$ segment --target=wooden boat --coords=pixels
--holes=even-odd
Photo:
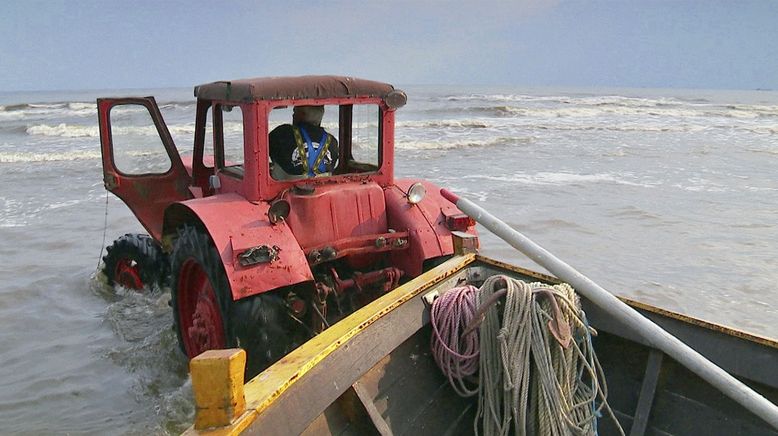
[[[557,283],[558,279],[470,253],[460,254],[394,290],[321,333],[244,385],[239,350],[193,359],[192,375],[197,407],[197,421],[187,434],[251,434],[274,435],[303,434],[361,435],[366,434],[451,435],[474,434],[475,398],[459,398],[436,366],[430,351],[429,311],[424,298],[445,291],[464,281],[477,285],[490,276],[501,273],[521,280]],[[631,325],[616,320],[582,297],[582,305],[592,326],[599,331],[593,342],[608,383],[608,402],[627,435],[778,435],[777,430],[659,350],[651,347]],[[630,300],[621,299],[771,401],[778,402],[778,342]],[[607,419],[600,419],[599,435],[618,434],[616,427]]]

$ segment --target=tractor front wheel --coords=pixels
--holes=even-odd
[[[172,287],[172,304],[174,311],[174,324],[182,350],[190,359],[209,349],[240,347],[247,352],[247,377],[255,375],[290,351],[294,345],[292,341],[292,332],[294,328],[283,298],[273,292],[261,294],[233,301],[227,277],[218,252],[206,233],[189,225],[180,230],[172,255],[173,282]]]
[[[103,258],[103,271],[109,285],[118,284],[129,289],[140,290],[155,285],[163,286],[167,276],[168,266],[167,259],[161,248],[149,235],[141,234],[126,234],[114,241],[112,245],[107,247],[106,254]]]

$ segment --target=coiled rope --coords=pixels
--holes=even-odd
[[[461,333],[473,319],[477,309],[477,298],[478,288],[469,286],[457,287],[445,293],[435,300],[431,312],[432,335],[431,346],[434,359],[447,377],[452,387],[460,396],[467,397],[479,393],[477,383],[471,380],[469,388],[466,378],[476,375],[479,365],[479,335],[471,334],[461,338]]]
[[[602,371],[592,346],[591,335],[596,333],[588,324],[575,292],[566,284],[551,286],[540,283],[528,283],[503,276],[491,276],[478,290],[471,286],[457,288],[445,293],[434,302],[431,313],[433,356],[457,393],[463,396],[479,395],[478,407],[474,424],[476,434],[507,435],[513,425],[515,435],[537,434],[544,435],[594,435],[597,431],[597,418],[604,408],[623,433],[606,401],[607,389]],[[478,332],[472,331],[479,321]],[[477,386],[473,376],[478,373]]]

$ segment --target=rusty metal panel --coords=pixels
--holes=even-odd
[[[270,206],[266,203],[250,203],[237,194],[226,194],[200,199],[191,200],[182,204],[194,212],[205,226],[221,256],[230,284],[233,296],[236,300],[280,287],[313,280],[312,274],[304,254],[288,226],[283,222],[272,224],[268,221],[267,212]],[[241,252],[262,245],[278,247],[278,259],[272,262],[247,266],[243,266],[235,260]]]

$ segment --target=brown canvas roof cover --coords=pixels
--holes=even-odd
[[[212,100],[242,101],[263,100],[270,100],[350,97],[354,96],[383,98],[395,89],[392,85],[384,83],[350,77],[336,76],[301,76],[297,77],[270,77],[213,82],[195,87],[194,95],[198,98]]]

